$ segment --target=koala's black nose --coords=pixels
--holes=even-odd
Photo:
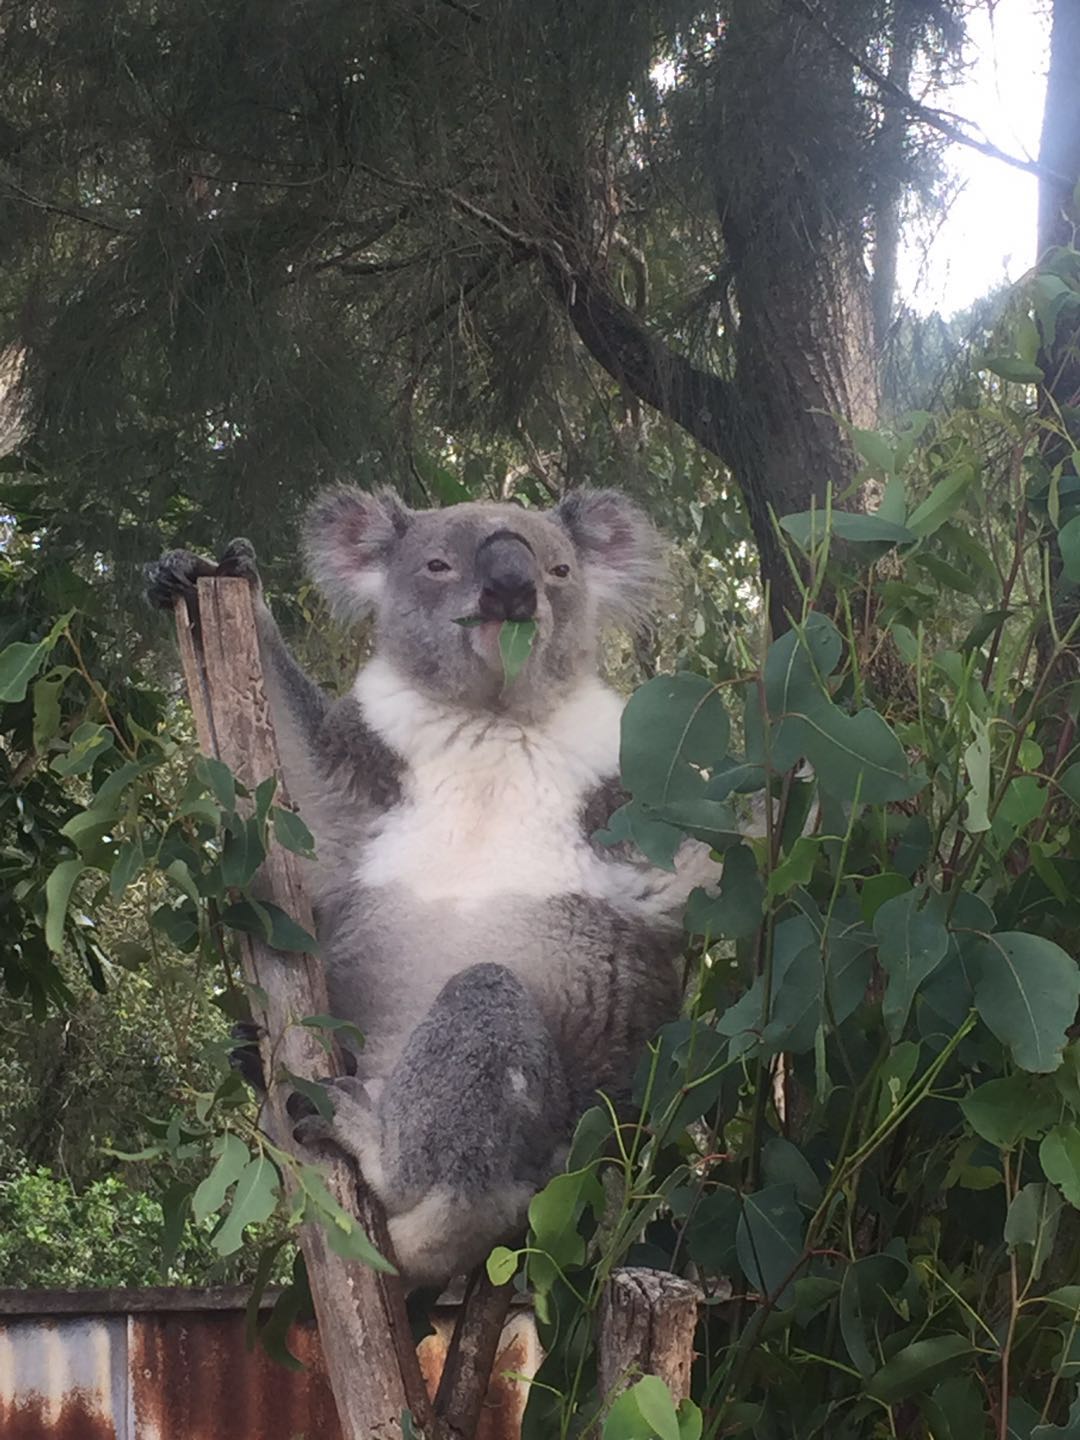
[[[481,583],[479,610],[482,617],[489,620],[508,621],[522,621],[536,617],[537,591],[535,579],[535,557],[527,541],[512,531],[499,531],[487,537],[477,553],[478,577]]]
[[[494,574],[482,588],[480,599],[480,613],[485,619],[519,621],[535,618],[537,599],[537,593],[534,581],[511,574]]]

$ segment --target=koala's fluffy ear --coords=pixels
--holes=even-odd
[[[658,531],[638,505],[616,490],[583,488],[569,492],[552,513],[568,531],[583,562],[589,589],[597,599],[601,621],[635,627],[645,621],[657,601],[667,577],[666,547]]]
[[[304,546],[310,574],[338,613],[350,618],[368,611],[377,601],[383,587],[391,555],[412,521],[412,513],[390,488],[367,493],[353,487],[340,487],[321,493],[310,508],[304,525]]]

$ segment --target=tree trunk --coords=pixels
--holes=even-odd
[[[828,492],[841,507],[864,503],[864,497],[849,495],[858,463],[841,421],[868,428],[877,423],[879,405],[870,278],[864,255],[865,180],[860,172],[855,137],[863,121],[851,67],[819,29],[800,16],[750,0],[735,0],[713,68],[708,118],[712,186],[737,319],[732,378],[710,373],[679,354],[615,297],[600,258],[589,250],[588,204],[579,184],[554,187],[558,258],[546,257],[548,275],[563,300],[573,327],[590,353],[621,385],[683,427],[729,469],[744,495],[775,634],[798,608],[798,594],[775,527],[784,514],[824,506]]]
[[[1039,159],[1044,170],[1040,179],[1038,247],[1040,259],[1058,247],[1076,247],[1077,216],[1074,199],[1080,180],[1080,6],[1076,0],[1054,0],[1049,70]],[[1047,421],[1040,442],[1040,455],[1049,470],[1077,468],[1069,457],[1080,448],[1080,358],[1076,352],[1080,328],[1073,310],[1066,310],[1058,317],[1055,338],[1040,351],[1039,364],[1046,378],[1040,392],[1040,411]],[[1061,586],[1062,559],[1055,536],[1048,540],[1052,600],[1059,634],[1069,628],[1078,612],[1075,591]],[[1059,750],[1070,741],[1073,731],[1071,720],[1049,721],[1043,738],[1046,749]],[[1055,684],[1064,684],[1077,677],[1077,656],[1075,646],[1057,664]],[[1049,663],[1054,641],[1047,624],[1039,631],[1038,652],[1043,665]]]
[[[871,284],[874,338],[878,361],[882,369],[886,346],[894,315],[898,255],[901,229],[901,204],[904,191],[904,157],[907,123],[906,113],[897,106],[886,107],[876,150],[876,196],[873,215],[874,235],[873,270]],[[915,38],[915,17],[911,0],[894,0],[888,80],[905,94],[910,87]],[[890,366],[883,381],[889,401],[895,400],[895,370]]]
[[[1080,177],[1080,7],[1075,0],[1054,0],[1049,68],[1039,160],[1045,172],[1040,180],[1038,246],[1040,256],[1053,246],[1075,245],[1076,216],[1073,212],[1073,190]]]
[[[865,191],[853,139],[863,119],[850,65],[822,30],[798,14],[754,0],[736,0],[714,68],[712,174],[718,218],[732,275],[738,324],[735,345],[739,421],[735,472],[743,487],[763,559],[763,577],[781,589],[778,602],[790,608],[792,590],[774,532],[775,517],[823,505],[831,488],[834,505],[859,504],[847,496],[856,472],[856,457],[839,421],[867,428],[876,425],[878,406],[870,280],[864,255],[863,222]]]

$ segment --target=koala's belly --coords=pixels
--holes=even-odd
[[[677,1012],[679,997],[674,961],[681,947],[681,932],[669,925],[651,925],[628,916],[603,899],[581,893],[542,898],[525,894],[494,895],[482,906],[451,901],[420,901],[403,885],[357,888],[345,902],[329,908],[321,934],[333,1014],[355,1022],[366,1036],[359,1069],[366,1077],[384,1077],[394,1064],[407,1037],[424,1016],[448,978],[476,963],[494,962],[511,968],[534,996],[571,1068],[585,1087],[620,1082],[648,1037]]]

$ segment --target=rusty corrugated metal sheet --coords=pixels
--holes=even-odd
[[[127,1321],[123,1315],[78,1318],[18,1319],[11,1323],[0,1322],[0,1435],[5,1440],[126,1440],[128,1429]]]
[[[263,1351],[245,1349],[243,1292],[126,1291],[40,1294],[8,1291],[0,1293],[0,1440],[245,1440],[340,1440],[340,1431],[315,1327],[297,1325],[289,1335],[289,1347],[306,1366],[302,1372],[278,1367]],[[526,1386],[499,1377],[502,1371],[533,1374],[540,1358],[531,1315],[519,1311],[507,1322],[477,1440],[518,1440]],[[435,1316],[435,1333],[423,1342],[419,1355],[429,1388],[436,1386],[453,1324],[453,1311],[441,1310]]]

